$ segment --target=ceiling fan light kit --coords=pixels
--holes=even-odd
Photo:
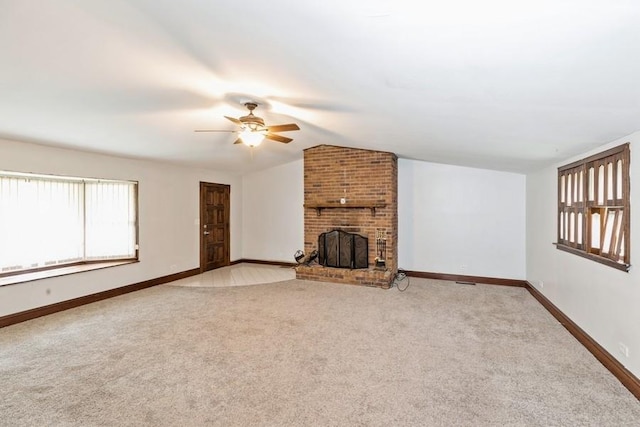
[[[196,130],[196,132],[230,132],[239,133],[239,137],[233,144],[243,143],[250,147],[256,147],[261,144],[264,138],[283,143],[289,143],[294,139],[278,135],[273,132],[282,132],[300,130],[297,124],[290,124],[267,126],[262,118],[254,115],[253,110],[257,108],[258,104],[254,102],[247,102],[243,104],[249,111],[248,115],[237,118],[227,116],[223,116],[241,127],[240,131],[211,130],[206,129],[202,130]]]
[[[246,145],[250,147],[256,147],[261,144],[263,140],[265,135],[260,131],[256,130],[252,130],[246,127],[240,134],[239,139]]]

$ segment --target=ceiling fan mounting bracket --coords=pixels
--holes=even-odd
[[[247,102],[243,105],[251,112],[253,112],[254,109],[257,108],[258,104],[255,102]]]
[[[243,104],[249,111],[249,115],[240,117],[239,120],[253,131],[260,130],[265,127],[265,123],[262,118],[254,115],[253,112],[254,109],[257,108],[258,104],[254,102],[247,102]]]

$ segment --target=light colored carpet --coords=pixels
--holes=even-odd
[[[470,286],[444,282],[413,279],[407,292],[294,280],[266,285],[219,288],[160,286],[0,329],[1,426],[287,426],[407,426],[638,426],[640,403],[523,289],[485,285]]]

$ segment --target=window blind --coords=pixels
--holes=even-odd
[[[87,179],[0,172],[0,274],[86,261],[136,258],[137,254],[137,182]]]

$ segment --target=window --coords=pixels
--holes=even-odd
[[[630,269],[630,182],[629,175],[630,151],[628,143],[587,158],[558,168],[558,248],[625,271]]]
[[[92,262],[137,259],[137,182],[50,176],[4,172],[0,171],[0,276],[75,264]]]

